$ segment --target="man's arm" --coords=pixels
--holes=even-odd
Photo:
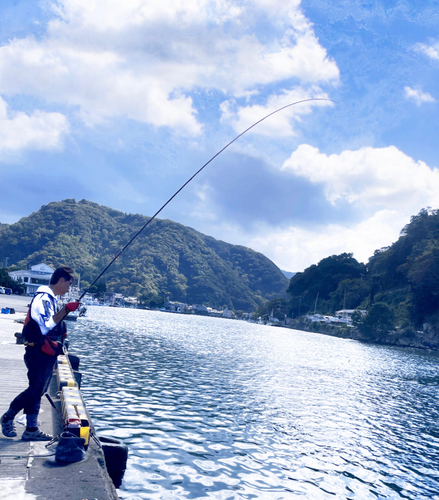
[[[60,311],[55,312],[55,307],[56,299],[45,292],[37,296],[32,303],[31,310],[31,316],[38,324],[43,335],[52,329],[66,317],[68,313],[77,309],[81,303],[77,302],[67,303]]]
[[[63,307],[59,312],[54,315],[53,314],[53,319],[56,324],[60,323],[68,314],[70,312],[68,311]]]
[[[70,312],[74,311],[79,308],[80,302],[70,302],[72,303],[67,303],[60,311],[53,316],[53,321],[57,324],[63,320]]]

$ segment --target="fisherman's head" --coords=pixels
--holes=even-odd
[[[52,275],[50,281],[50,286],[56,295],[63,295],[68,292],[70,287],[73,282],[73,276],[74,272],[72,268],[65,266],[63,266],[56,269]]]

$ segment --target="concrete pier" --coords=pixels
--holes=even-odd
[[[55,461],[53,444],[50,452],[46,447],[47,442],[25,442],[20,439],[25,426],[17,422],[18,415],[16,419],[17,437],[9,439],[0,434],[0,500],[115,500],[119,498],[106,469],[104,456],[101,448],[91,439],[85,459],[80,462],[68,464],[61,464]],[[15,333],[22,331],[22,325],[16,322],[17,319],[24,319],[31,298],[27,297],[9,296],[1,294],[0,299],[0,308],[15,308],[15,314],[0,314],[0,416],[6,411],[12,399],[27,387],[27,371],[23,361],[24,346],[16,343]],[[49,434],[58,435],[60,431],[60,418],[50,405],[46,398],[43,398],[39,418],[41,422],[40,428]]]

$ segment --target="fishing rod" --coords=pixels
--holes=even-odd
[[[81,300],[93,286],[120,256],[132,243],[139,235],[162,211],[183,189],[217,157],[225,150],[241,137],[257,125],[273,115],[285,109],[302,103],[316,101],[325,101],[340,104],[339,102],[328,98],[308,98],[285,105],[268,114],[254,123],[238,135],[214,155],[187,180],[157,211],[134,235],[119,252],[114,257],[109,263],[100,273],[86,290],[81,295],[78,300],[80,302]]]

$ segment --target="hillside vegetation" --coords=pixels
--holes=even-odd
[[[99,285],[102,289],[153,300],[157,297],[194,304],[202,304],[216,308],[228,307],[235,310],[251,311],[273,297],[284,296],[288,281],[281,271],[268,258],[246,247],[227,244],[171,221],[156,219],[140,234],[103,277]],[[80,275],[82,286],[86,287],[147,221],[149,217],[124,213],[89,201],[65,200],[46,204],[38,211],[12,225],[1,225],[0,262],[8,256],[9,270],[23,268],[43,262],[51,266],[70,265]]]
[[[412,337],[423,328],[434,336],[439,330],[439,210],[424,209],[417,215],[412,217],[409,224],[403,228],[397,241],[390,246],[376,251],[366,265],[359,263],[349,254],[328,257],[292,277],[287,291],[290,297],[285,304],[285,312],[294,317],[313,312],[324,314],[331,314],[340,309],[359,309],[366,310],[368,314],[364,319],[359,315],[354,319],[357,327],[362,333],[372,336],[377,335],[386,336],[396,328],[397,334]]]
[[[424,209],[403,228],[397,241],[388,247],[377,250],[365,265],[360,263],[349,253],[327,257],[287,280],[283,273],[266,257],[245,247],[228,244],[168,220],[155,220],[122,255],[104,276],[97,288],[140,297],[145,304],[158,304],[165,299],[220,308],[226,306],[237,311],[256,311],[254,317],[267,317],[272,314],[282,320],[286,317],[299,318],[314,312],[331,315],[339,309],[358,309],[368,312],[365,317],[358,313],[353,319],[358,331],[366,336],[383,339],[393,335],[409,339],[418,336],[417,344],[439,346],[439,289],[439,210]],[[126,214],[88,201],[65,200],[44,205],[40,210],[12,225],[0,224],[0,262],[7,257],[10,265],[9,270],[43,262],[55,267],[64,264],[72,265],[80,275],[85,288],[149,218],[141,215]],[[4,272],[0,277],[7,287],[7,276]],[[430,340],[418,339],[430,334]]]

